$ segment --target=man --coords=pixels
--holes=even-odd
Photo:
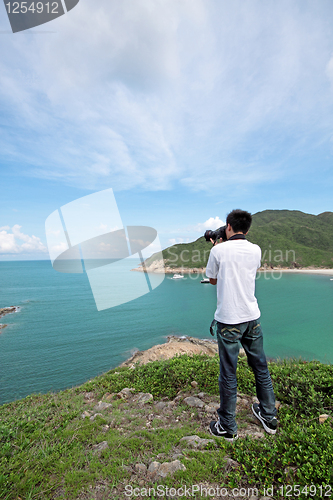
[[[206,274],[212,284],[217,286],[217,307],[213,322],[216,327],[220,361],[219,387],[220,397],[220,407],[217,411],[219,419],[210,423],[210,432],[214,435],[232,442],[238,438],[235,418],[237,394],[237,386],[236,371],[240,342],[246,353],[248,362],[254,373],[256,382],[256,391],[259,402],[252,405],[252,410],[257,419],[261,422],[266,432],[276,434],[277,423],[274,392],[263,348],[263,337],[260,322],[260,312],[255,294],[255,282],[256,274],[261,262],[261,251],[260,247],[249,242],[245,237],[252,223],[252,217],[250,213],[240,210],[234,210],[227,216],[226,225],[226,233],[227,241],[219,244],[214,243],[207,265]]]

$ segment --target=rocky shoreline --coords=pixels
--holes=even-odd
[[[152,263],[148,266],[140,264],[137,268],[132,269],[132,271],[144,272],[160,274],[164,273],[167,274],[173,274],[177,273],[188,274],[205,274],[206,269],[205,267],[197,268],[172,267],[169,266],[162,260],[157,260]]]
[[[119,366],[122,367],[129,367],[134,368],[135,364],[146,364],[153,361],[169,359],[177,355],[181,355],[185,354],[189,355],[202,354],[213,356],[218,353],[218,346],[217,342],[214,338],[210,339],[200,339],[188,336],[182,336],[180,337],[172,335],[167,337],[167,343],[156,345],[144,351],[137,351],[128,359]],[[240,354],[245,355],[244,349],[240,349]]]
[[[0,309],[0,318],[8,314],[12,314],[13,313],[18,312],[19,308],[16,306],[9,306],[11,307],[1,308]],[[0,322],[0,331],[6,327],[7,326],[9,325],[5,324],[1,324]]]

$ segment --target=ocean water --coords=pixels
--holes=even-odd
[[[54,391],[77,385],[120,364],[136,350],[144,350],[156,344],[165,342],[168,335],[187,335],[199,338],[210,338],[209,326],[214,314],[216,302],[216,288],[210,285],[201,284],[199,276],[191,275],[182,280],[172,280],[168,275],[159,287],[146,295],[125,304],[98,313],[86,274],[63,274],[56,272],[48,261],[32,261],[28,262],[0,262],[0,307],[19,306],[20,312],[3,317],[0,321],[9,325],[0,332],[0,404],[18,399],[32,393]],[[265,279],[264,274],[257,279],[256,292],[261,311],[266,355],[270,358],[301,357],[305,359],[316,359],[328,363],[333,362],[333,283],[328,276],[297,274],[285,274],[279,279]],[[114,284],[114,294],[119,293],[117,285],[123,278],[120,272],[119,279]],[[133,260],[133,268],[138,264]]]

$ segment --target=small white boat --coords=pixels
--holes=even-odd
[[[180,274],[174,274],[172,278],[173,279],[180,279],[184,278],[184,276]]]
[[[333,278],[329,279],[332,281],[333,281]]]
[[[205,278],[201,280],[200,283],[210,283],[210,282],[209,278]]]

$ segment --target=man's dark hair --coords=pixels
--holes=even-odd
[[[228,214],[226,221],[227,224],[230,224],[234,232],[237,233],[241,232],[244,234],[246,234],[250,228],[252,221],[252,217],[250,213],[239,209],[235,209]]]

